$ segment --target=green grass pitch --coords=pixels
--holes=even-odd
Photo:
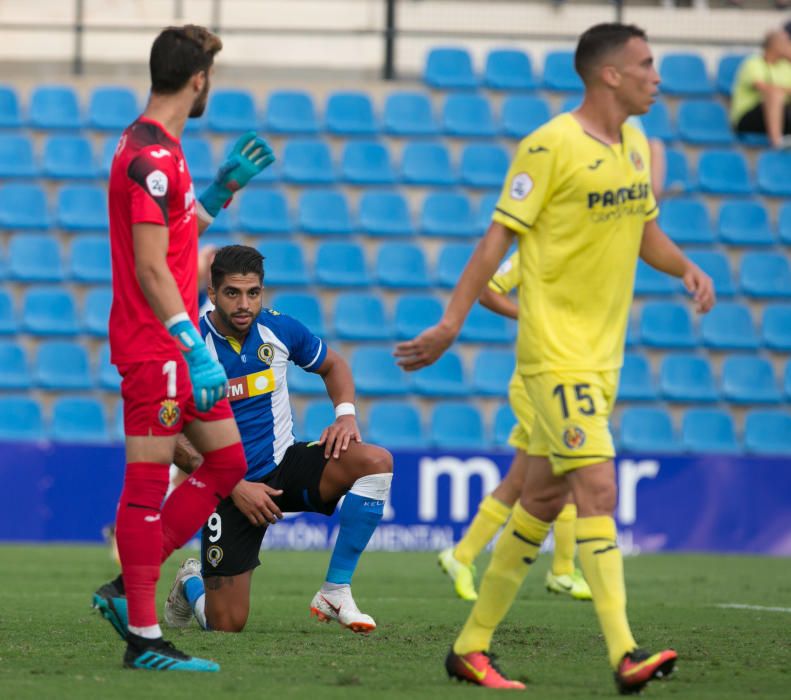
[[[183,650],[215,659],[223,665],[220,674],[153,673],[121,670],[122,644],[108,624],[88,607],[92,590],[115,573],[106,549],[98,547],[4,546],[0,548],[0,698],[94,698],[166,699],[231,698],[443,698],[481,697],[492,692],[448,681],[441,662],[466,615],[470,605],[455,598],[432,553],[373,553],[365,554],[354,584],[359,607],[374,616],[380,628],[367,638],[309,618],[308,605],[324,575],[327,553],[266,552],[254,579],[254,596],[249,627],[240,635],[206,634],[196,628],[165,633]],[[787,559],[667,555],[627,558],[626,567],[632,624],[639,641],[650,648],[674,646],[680,654],[677,673],[669,680],[651,684],[643,695],[658,698],[728,699],[789,697],[791,682],[791,565]],[[526,581],[517,602],[496,636],[493,649],[510,675],[529,680],[529,697],[547,699],[615,697],[615,690],[591,604],[547,595],[542,584],[549,557],[544,556]],[[175,557],[165,568],[158,593],[163,602],[180,557]],[[721,608],[718,604],[738,604],[776,608],[772,610]]]

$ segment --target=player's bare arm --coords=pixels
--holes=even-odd
[[[491,287],[487,286],[480,295],[479,300],[480,304],[486,308],[507,318],[518,319],[518,306],[515,301],[505,294],[494,291]]]
[[[347,450],[352,440],[358,443],[362,441],[355,415],[351,413],[338,412],[338,407],[345,405],[353,405],[355,394],[353,378],[350,367],[343,357],[331,349],[327,349],[327,356],[317,372],[323,379],[328,395],[336,409],[336,419],[334,423],[323,430],[318,443],[325,446],[325,458],[331,457],[338,459],[343,451]]]
[[[144,223],[132,226],[136,276],[146,300],[159,320],[163,322],[176,315],[186,311],[177,285],[167,264],[167,257],[169,236],[168,229],[160,225]]]
[[[716,300],[716,296],[712,280],[708,275],[684,255],[678,247],[661,229],[655,219],[645,224],[640,251],[640,257],[648,264],[658,270],[676,277],[681,278],[688,292],[693,295],[696,311],[700,313],[707,313],[713,306]]]
[[[399,359],[398,363],[405,371],[414,371],[432,364],[446,351],[458,334],[473,304],[480,296],[482,291],[497,269],[513,241],[515,233],[498,222],[492,222],[484,236],[479,242],[463,271],[441,320],[435,325],[429,328],[412,340],[399,343],[396,347],[394,354]]]

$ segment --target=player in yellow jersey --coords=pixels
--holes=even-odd
[[[439,553],[438,560],[441,567],[453,581],[455,590],[460,599],[477,600],[474,582],[474,560],[506,521],[521,492],[528,461],[529,441],[535,419],[535,412],[520,374],[515,371],[508,385],[509,402],[517,420],[507,442],[517,450],[507,474],[494,490],[483,499],[465,536],[453,547],[446,548]],[[553,525],[554,539],[554,554],[552,564],[546,575],[545,584],[548,591],[569,596],[579,600],[592,600],[590,589],[581,572],[574,564],[576,507],[570,493],[568,501],[558,515]],[[515,252],[500,266],[478,299],[482,305],[501,315],[514,319],[518,319],[518,305],[507,296],[513,290],[519,287],[521,280],[519,253]]]
[[[580,36],[574,64],[586,87],[583,102],[576,111],[559,115],[522,141],[510,168],[492,222],[464,270],[440,322],[412,340],[399,344],[395,353],[404,369],[415,370],[433,363],[452,343],[469,311],[516,236],[522,276],[518,307],[517,367],[536,412],[523,491],[495,547],[476,602],[445,663],[449,675],[487,687],[524,688],[524,684],[510,680],[493,665],[488,653],[493,633],[509,609],[553,522],[571,491],[578,508],[576,531],[579,560],[590,589],[619,692],[638,693],[648,682],[672,671],[677,655],[672,649],[652,654],[638,648],[628,624],[622,561],[613,514],[617,496],[613,444],[608,425],[617,387],[638,256],[654,268],[682,279],[699,313],[708,312],[715,300],[712,282],[657,226],[658,209],[650,187],[648,146],[644,136],[625,122],[629,115],[646,113],[657,95],[659,79],[644,32],[635,26],[613,23],[594,26]]]

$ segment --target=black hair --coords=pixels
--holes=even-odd
[[[592,70],[596,68],[604,56],[612,51],[622,48],[631,38],[647,39],[645,31],[635,25],[616,23],[603,23],[594,26],[585,31],[580,37],[576,50],[574,60],[575,69],[586,84],[590,78]]]
[[[241,245],[230,245],[220,248],[217,252],[211,265],[211,278],[212,286],[215,290],[219,289],[225,276],[232,274],[239,274],[243,275],[251,273],[258,275],[263,285],[264,273],[263,265],[264,257],[258,250],[249,246]]]
[[[152,44],[149,63],[151,79],[151,92],[161,94],[171,94],[179,91],[185,86],[192,76],[202,71],[208,71],[214,62],[214,57],[222,48],[222,41],[207,29],[197,25],[185,25],[181,27],[167,27],[158,36]]]

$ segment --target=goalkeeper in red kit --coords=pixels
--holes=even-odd
[[[206,106],[214,57],[222,47],[220,39],[203,27],[188,25],[164,29],[153,43],[150,56],[151,94],[144,113],[123,132],[112,163],[109,186],[110,237],[112,260],[113,298],[109,326],[111,358],[122,377],[126,463],[124,483],[118,506],[116,534],[123,575],[97,589],[92,602],[128,644],[123,660],[125,667],[151,670],[218,671],[218,664],[185,654],[163,639],[156,615],[155,594],[161,563],[195,533],[246,472],[247,466],[240,436],[226,397],[227,379],[224,370],[208,350],[198,330],[198,237],[239,189],[275,160],[267,143],[252,132],[241,137],[209,188],[196,200],[189,169],[179,143],[187,118],[200,117]],[[164,501],[178,434],[183,431],[203,456],[203,464]]]

